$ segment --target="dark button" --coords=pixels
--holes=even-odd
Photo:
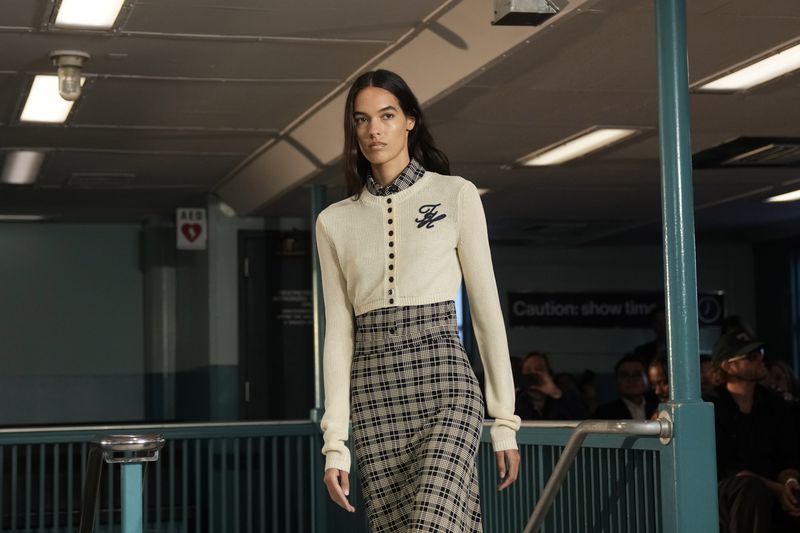
[[[390,253],[389,256],[390,259],[393,259],[394,257],[394,253]]]
[[[392,241],[390,241],[389,244],[390,247],[393,247],[394,246],[394,242]]]
[[[393,232],[394,234],[393,230],[390,230],[388,233],[389,236],[393,236]]]
[[[394,302],[394,299],[390,299],[389,302],[391,304],[395,303]]]
[[[388,279],[390,283],[393,282],[394,282],[394,278],[393,277],[389,277]]]
[[[389,329],[389,333],[392,334],[394,334],[396,332],[396,328],[394,327],[390,327]]]
[[[393,219],[388,219],[388,223],[391,224],[393,223]]]
[[[389,212],[387,213],[391,213],[393,210],[390,206],[387,211]]]
[[[389,270],[393,270],[394,269],[394,265],[392,264],[391,264],[388,266]]]
[[[391,198],[387,198],[386,202],[388,203],[386,204],[391,204],[392,202]]]
[[[393,289],[389,289],[388,292],[389,295],[392,295],[393,293]]]

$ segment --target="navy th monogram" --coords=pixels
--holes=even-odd
[[[417,228],[423,228],[430,229],[434,227],[434,223],[446,217],[446,214],[439,214],[436,210],[442,203],[438,203],[436,204],[428,204],[422,205],[419,209],[419,213],[423,214],[423,217],[415,219],[417,223]]]

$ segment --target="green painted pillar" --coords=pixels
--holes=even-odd
[[[662,454],[662,478],[664,531],[704,533],[718,531],[718,517],[713,406],[702,401],[700,394],[696,267],[692,185],[685,0],[655,0],[658,48],[663,224],[666,305],[669,342],[669,363],[671,400],[666,407],[673,419],[674,436]]]

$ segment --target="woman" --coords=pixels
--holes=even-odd
[[[324,432],[325,482],[331,498],[345,510],[355,511],[348,500],[350,456],[346,443],[350,420],[363,492],[372,528],[378,532],[407,531],[481,531],[476,462],[484,410],[482,396],[457,333],[454,300],[463,274],[472,308],[474,329],[486,373],[488,411],[496,420],[491,432],[500,476],[499,491],[516,481],[519,461],[515,435],[521,421],[514,414],[514,388],[504,325],[491,263],[485,219],[476,186],[460,177],[450,176],[448,159],[434,145],[416,98],[403,80],[393,72],[378,70],[361,75],[352,86],[346,100],[344,161],[349,197],[326,208],[317,218],[316,231],[325,303],[326,331],[324,344],[325,414],[320,424]]]

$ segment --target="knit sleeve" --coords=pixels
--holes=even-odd
[[[459,236],[457,251],[468,295],[474,331],[485,373],[487,407],[489,415],[496,420],[491,429],[492,442],[495,451],[517,448],[516,433],[520,426],[521,419],[515,415],[515,394],[506,333],[491,259],[485,215],[479,194],[474,184],[468,182],[460,189],[458,214]]]
[[[326,456],[326,469],[334,468],[349,472],[351,460],[349,450],[345,443],[348,437],[350,410],[349,399],[350,375],[354,345],[353,309],[346,290],[346,283],[332,242],[328,235],[321,214],[316,221],[316,241],[320,262],[325,312],[325,335],[323,347],[323,364],[325,399],[325,412],[321,421],[324,445],[321,452]]]

